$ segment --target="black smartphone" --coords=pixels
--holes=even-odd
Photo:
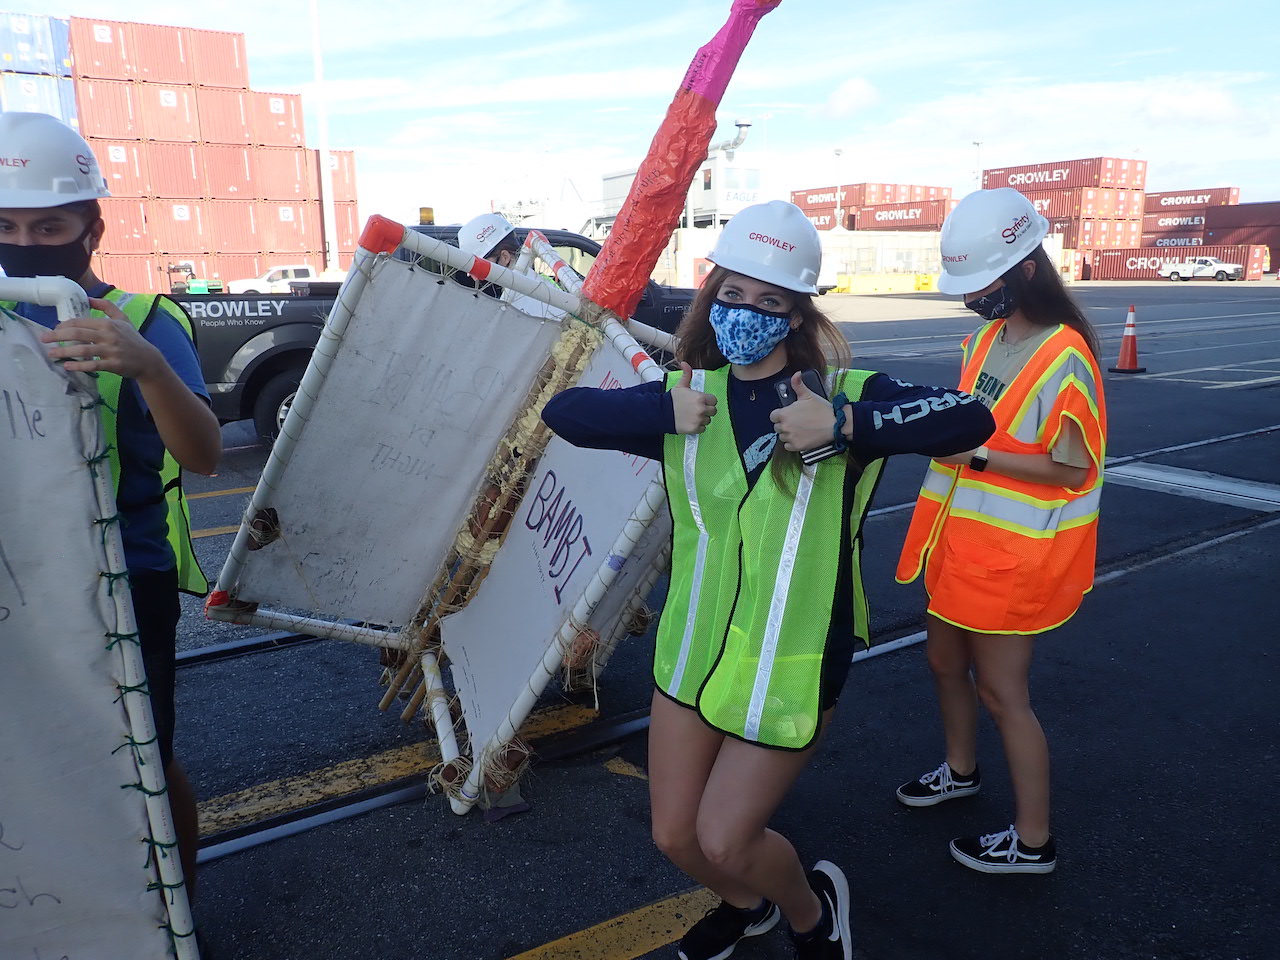
[[[811,368],[802,371],[802,379],[809,390],[826,399],[827,395],[823,379],[817,370]],[[775,386],[784,407],[796,401],[797,397],[789,378],[777,382]]]

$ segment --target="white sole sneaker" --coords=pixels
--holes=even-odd
[[[744,939],[761,935],[770,931],[778,924],[781,918],[780,908],[774,904],[764,918],[755,924],[748,926],[739,939],[719,953],[706,960],[725,960],[733,954],[738,944]],[[677,953],[679,960],[689,960],[684,951],[678,948]]]
[[[833,925],[839,933],[844,960],[852,960],[852,939],[849,914],[850,891],[847,879],[841,869],[832,862],[823,860],[815,863],[814,870],[826,875],[836,890],[836,903],[834,904]]]
[[[1047,874],[1053,872],[1056,866],[1056,858],[1046,861],[1037,862],[1025,858],[1010,863],[1004,859],[994,860],[975,857],[959,849],[953,840],[950,845],[951,856],[960,864],[976,871],[988,874]]]
[[[929,807],[950,800],[974,795],[980,792],[982,786],[978,783],[971,786],[959,787],[954,787],[945,792],[940,792],[930,797],[916,797],[903,794],[901,786],[896,792],[896,797],[900,803],[912,807]]]

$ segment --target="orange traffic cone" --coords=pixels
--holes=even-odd
[[[1122,337],[1118,365],[1109,368],[1109,372],[1134,374],[1146,372],[1146,368],[1138,366],[1136,325],[1135,320],[1135,306],[1130,306]]]

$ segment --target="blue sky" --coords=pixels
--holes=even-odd
[[[1280,199],[1280,11],[1260,0],[1213,6],[1181,0],[1136,4],[1082,0],[1065,3],[915,0],[788,0],[762,21],[721,106],[721,136],[731,136],[738,116],[755,122],[740,158],[765,168],[772,192],[864,180],[948,185],[962,194],[973,188],[979,156],[984,167],[1104,155],[1147,159],[1150,190],[1233,185],[1244,202]],[[412,219],[420,205],[434,205],[442,222],[462,219],[495,203],[549,199],[565,223],[600,195],[600,174],[632,167],[641,159],[692,54],[723,22],[730,0],[557,0],[460,3],[455,0],[381,0],[363,5],[319,0],[332,147],[356,148],[362,213]],[[310,144],[317,136],[307,0],[228,0],[185,7],[161,0],[63,0],[61,6],[6,0],[10,10],[156,22],[245,32],[253,88],[305,94]]]

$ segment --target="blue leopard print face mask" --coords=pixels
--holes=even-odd
[[[711,307],[709,319],[714,331],[718,348],[730,363],[744,366],[754,364],[765,358],[790,332],[790,312],[766,312],[753,307],[729,303],[716,299]]]

